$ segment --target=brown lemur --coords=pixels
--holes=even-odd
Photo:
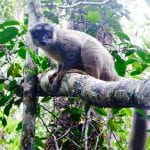
[[[73,30],[69,30],[57,27],[57,26],[46,23],[40,23],[32,27],[30,31],[32,40],[35,46],[40,47],[46,54],[49,58],[53,58],[54,59],[58,62],[59,66],[58,70],[53,76],[49,78],[50,82],[53,77],[60,85],[61,78],[63,74],[71,70],[75,72],[81,73],[85,73],[99,79],[107,81],[115,81],[119,80],[119,77],[116,72],[114,67],[114,63],[113,59],[111,55],[102,45],[98,40],[91,36],[85,33],[79,31]],[[146,121],[141,119],[141,117],[137,114],[135,117],[133,135],[129,149],[132,150],[142,150],[144,149],[146,134],[145,132],[146,128]]]

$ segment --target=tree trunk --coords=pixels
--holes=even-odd
[[[30,69],[34,69],[35,70],[36,68],[31,59],[28,55],[26,61],[26,74],[24,82],[23,102],[23,111],[22,126],[21,145],[21,150],[33,150],[34,148],[35,127],[36,110],[37,102],[37,96],[36,98],[37,92],[37,77],[29,72]],[[41,9],[41,5],[39,0],[28,0],[28,17],[29,22],[28,26],[29,28],[36,23],[43,20],[43,17]],[[32,49],[37,53],[38,52],[37,48],[34,47],[31,41],[31,39],[29,34],[28,32],[27,39],[28,47]]]

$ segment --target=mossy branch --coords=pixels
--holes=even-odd
[[[118,107],[122,108],[127,107],[146,108],[150,108],[150,80],[138,80],[132,79],[122,78],[118,81],[112,82],[108,82],[96,79],[95,78],[88,75],[83,75],[75,73],[66,73],[63,78],[60,86],[59,91],[54,91],[53,88],[53,84],[50,84],[48,78],[52,73],[52,71],[50,71],[43,74],[42,74],[38,76],[39,82],[40,92],[53,96],[64,96],[79,97],[84,100],[89,102],[92,105],[100,107],[105,107],[114,108]]]

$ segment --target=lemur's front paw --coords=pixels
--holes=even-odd
[[[53,83],[55,78],[57,75],[57,73],[55,73],[50,76],[48,76],[49,83],[52,84]]]
[[[60,87],[61,83],[61,79],[59,79],[59,75],[56,73],[54,73],[54,74],[48,77],[49,83],[52,84],[53,88],[52,90],[54,91],[58,91]]]
[[[53,91],[58,91],[60,87],[61,83],[61,80],[58,80],[57,76],[53,81],[52,83],[53,85]]]

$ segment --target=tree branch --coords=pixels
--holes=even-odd
[[[121,107],[119,108],[127,107],[150,108],[150,80],[145,80],[125,79],[125,78],[115,82],[108,82],[96,79],[95,78],[88,75],[83,75],[75,73],[68,73],[64,75],[59,91],[53,91],[53,85],[49,83],[48,78],[52,73],[53,72],[47,72],[47,73],[39,75],[39,83],[40,89],[44,91],[47,95],[56,96],[66,96],[79,97],[84,100],[89,102],[92,105],[100,107],[112,107],[116,108]]]
[[[53,7],[51,6],[56,7],[57,7],[61,9],[64,9],[78,7],[80,4],[80,6],[85,5],[103,5],[109,2],[111,0],[106,0],[102,2],[82,2],[82,1],[75,3],[71,5],[65,5],[67,6],[63,5],[65,6],[60,6],[59,4],[51,3],[45,4],[42,6],[46,6],[44,5],[49,6]]]

